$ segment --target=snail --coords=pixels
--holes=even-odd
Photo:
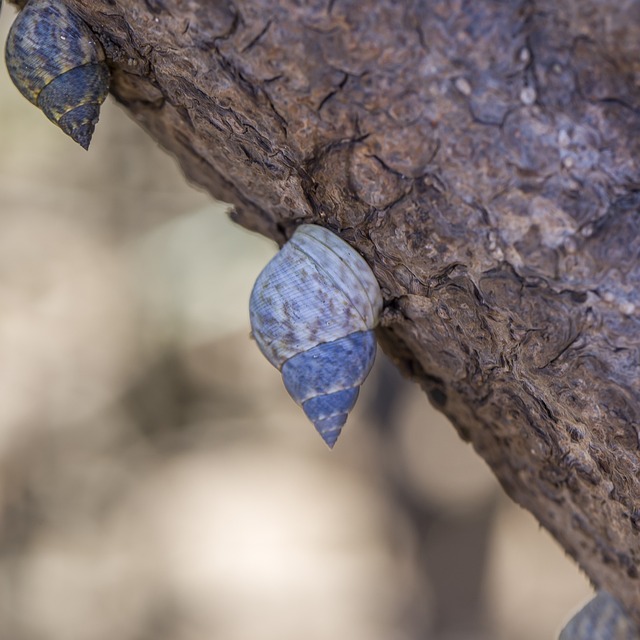
[[[378,283],[366,262],[354,249],[336,235],[320,226],[304,224],[297,229],[291,238],[258,276],[250,297],[250,318],[253,336],[268,361],[281,371],[284,384],[291,397],[299,404],[329,447],[333,447],[358,396],[359,389],[372,367],[376,351],[375,328],[382,308],[382,297]]]
[[[601,591],[590,601],[569,621],[560,634],[559,640],[638,640],[640,633],[636,625],[626,613],[617,600],[611,595],[605,591]]]
[[[29,0],[12,25],[8,36],[5,58],[10,77],[20,92],[30,101],[41,109],[47,117],[84,148],[88,149],[101,106],[107,96],[110,76],[103,50],[89,27],[60,0]]]

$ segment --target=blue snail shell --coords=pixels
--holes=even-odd
[[[20,92],[30,101],[41,109],[47,117],[84,148],[88,148],[99,115],[100,107],[108,93],[110,76],[103,49],[88,26],[60,0],[29,0],[12,25],[7,40],[5,58],[10,77]]]
[[[378,283],[366,262],[355,250],[333,233],[317,225],[301,225],[291,238],[258,276],[250,298],[250,314],[253,336],[264,355],[282,374],[285,387],[291,396],[303,409],[329,447],[333,447],[358,396],[359,388],[369,373],[375,359],[376,342],[373,330],[377,323],[382,307],[382,299]]]
[[[638,640],[640,632],[634,621],[630,618],[621,605],[613,596],[604,591],[599,591],[597,595],[582,608],[569,622],[560,633],[559,640]]]

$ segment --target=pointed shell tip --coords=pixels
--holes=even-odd
[[[326,444],[330,450],[332,450],[337,441],[339,434],[320,434]]]

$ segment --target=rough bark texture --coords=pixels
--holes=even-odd
[[[67,0],[95,29],[106,50],[113,73],[112,93],[164,147],[177,157],[189,179],[235,207],[235,220],[282,242],[300,222],[317,222],[337,232],[366,256],[382,286],[387,311],[378,336],[388,354],[417,382],[491,467],[510,496],[533,513],[579,563],[596,585],[616,595],[640,622],[640,466],[638,433],[640,408],[640,0],[412,0],[295,1]]]

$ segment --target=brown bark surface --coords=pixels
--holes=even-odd
[[[639,546],[640,306],[640,0],[531,0],[295,1],[67,0],[95,29],[106,50],[113,73],[112,93],[161,145],[177,157],[189,179],[234,206],[237,222],[283,242],[301,221],[326,225],[354,245],[369,261],[382,287],[386,309],[379,337],[386,352],[417,382],[491,467],[510,496],[539,518],[596,584],[617,596],[640,622]]]

